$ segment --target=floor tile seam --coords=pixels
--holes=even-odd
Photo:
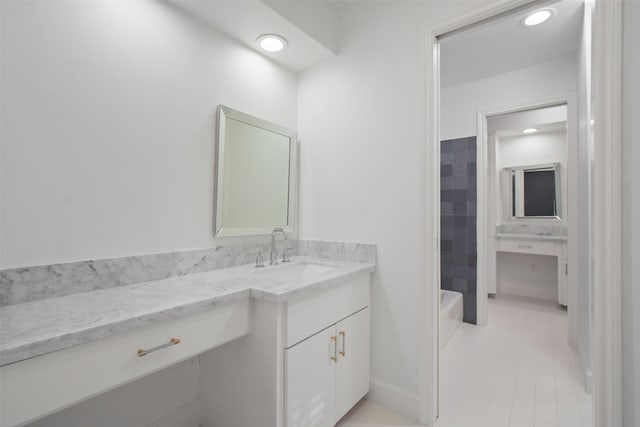
[[[521,369],[523,357],[524,349],[525,349],[524,345],[521,345],[520,350],[520,356],[518,359],[518,364],[517,377],[515,383],[514,397],[511,405],[509,417],[509,426],[511,427],[512,426],[513,416],[513,412],[515,404],[515,396],[518,389],[518,385],[521,379]],[[523,337],[523,344],[524,342],[524,335]]]

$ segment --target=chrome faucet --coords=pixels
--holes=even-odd
[[[271,242],[270,261],[270,265],[277,265],[278,263],[277,255],[276,240],[275,236],[279,233],[281,233],[285,239],[286,241],[286,235],[283,227],[277,227],[275,228],[274,228],[271,234]]]
[[[259,252],[256,258],[256,263],[255,267],[258,268],[263,268],[264,266],[264,260],[261,252]]]

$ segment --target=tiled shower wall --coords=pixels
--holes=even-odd
[[[477,319],[476,306],[477,295],[476,286],[477,273],[476,208],[477,195],[476,152],[476,137],[471,137],[441,141],[441,285],[442,289],[457,291],[463,293],[463,321],[475,324]]]

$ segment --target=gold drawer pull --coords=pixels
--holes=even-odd
[[[180,344],[181,340],[178,338],[173,337],[169,342],[146,350],[142,349],[138,349],[137,352],[138,357],[142,357],[159,350],[175,345]]]
[[[529,249],[533,246],[529,245],[519,244],[518,247],[521,248],[525,248]]]
[[[334,348],[333,356],[331,356],[331,360],[337,363],[338,359],[337,358],[337,337],[335,336],[331,336],[331,341],[333,342]]]
[[[346,348],[346,333],[345,331],[341,331],[340,330],[339,335],[342,336],[342,351],[339,352],[340,355],[344,357],[345,357],[346,353],[345,346]]]

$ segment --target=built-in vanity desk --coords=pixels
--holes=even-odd
[[[202,426],[307,426],[311,418],[323,420],[313,425],[332,425],[369,390],[369,276],[375,264],[295,256],[290,263],[262,268],[246,265],[6,306],[1,309],[0,353],[2,386],[0,402],[1,427],[22,425],[196,355],[201,355]]]
[[[491,197],[496,199],[493,213],[495,222],[495,237],[488,246],[490,252],[487,277],[491,278],[488,287],[488,293],[500,293],[498,282],[503,284],[511,282],[506,288],[505,294],[556,301],[563,306],[568,306],[568,239],[567,198],[561,196],[567,193],[566,178],[566,137],[562,130],[567,126],[560,121],[550,127],[559,131],[549,135],[549,153],[541,152],[535,138],[523,136],[518,131],[515,137],[506,131],[497,131],[495,138],[496,178]],[[554,261],[546,260],[540,272],[535,273],[538,261],[531,257],[529,263],[510,257],[513,264],[504,264],[504,258],[496,256],[498,252],[528,255],[538,255],[556,257],[557,274],[552,272]],[[540,154],[540,164],[530,164],[532,152]],[[531,116],[523,116],[523,120],[537,120],[536,112],[530,112]],[[557,282],[557,292],[552,290],[554,275]],[[567,113],[561,108],[556,111],[563,118]],[[500,271],[508,271],[507,278],[496,273]]]
[[[198,355],[198,377],[193,389],[199,403],[198,422],[190,418],[189,427],[273,427],[332,426],[369,391],[369,325],[370,274],[375,268],[375,245],[287,239],[296,232],[297,182],[297,144],[294,131],[224,106],[218,106],[215,166],[214,231],[216,238],[245,238],[234,244],[220,243],[206,249],[0,270],[1,329],[0,334],[0,427],[23,425]],[[144,424],[157,427],[171,412]],[[119,427],[142,424],[133,420],[121,422]],[[290,252],[305,256],[288,260]]]
[[[496,252],[508,252],[525,254],[553,256],[557,258],[557,282],[558,288],[557,301],[559,305],[567,306],[567,285],[568,267],[567,244],[567,237],[560,235],[546,235],[497,233],[496,236]]]

